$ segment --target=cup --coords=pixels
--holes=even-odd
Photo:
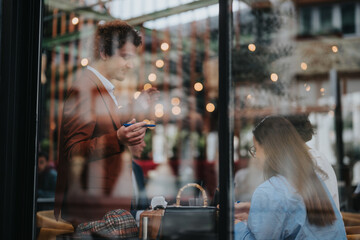
[[[164,197],[162,196],[156,196],[154,197],[153,197],[151,201],[151,205],[152,209],[155,209],[155,207],[160,206],[163,208],[166,208],[167,204],[167,202],[166,202]]]

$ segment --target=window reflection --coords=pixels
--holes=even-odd
[[[125,184],[117,178],[113,181],[115,201],[132,200],[131,191],[137,192],[136,201],[142,201],[142,210],[146,209],[153,197],[164,196],[169,205],[174,204],[178,189],[189,183],[196,183],[204,187],[211,203],[218,185],[218,128],[217,121],[219,108],[218,101],[218,42],[218,1],[123,1],[68,1],[62,4],[57,1],[47,1],[45,10],[42,61],[41,125],[38,149],[48,154],[48,166],[53,166],[49,172],[55,173],[58,168],[58,147],[63,119],[64,104],[69,96],[68,90],[75,86],[82,73],[94,65],[94,34],[97,26],[118,18],[126,20],[141,34],[142,44],[136,51],[137,56],[132,61],[133,69],[123,81],[112,81],[118,111],[123,113],[123,119],[118,123],[126,123],[132,116],[125,114],[133,111],[137,122],[142,121],[157,126],[147,129],[141,151],[135,154],[126,148],[121,157],[128,160],[127,167],[139,170],[141,177],[133,176],[120,164],[113,167],[130,179]],[[241,1],[233,0],[233,23],[232,76],[235,88],[234,145],[234,181],[235,201],[251,202],[253,192],[264,181],[262,167],[247,151],[253,144],[252,130],[260,119],[270,115],[293,116],[297,119],[306,114],[316,132],[307,145],[322,154],[336,175],[338,182],[334,187],[338,192],[340,210],[347,212],[359,211],[358,201],[359,193],[355,190],[359,183],[358,171],[360,134],[359,91],[359,27],[358,15],[360,3],[342,3],[311,1]],[[71,184],[68,190],[76,195],[74,202],[90,194],[94,199],[103,197],[100,183],[90,176],[105,167],[100,163],[89,164],[82,154],[73,156],[71,163]],[[80,116],[84,119],[96,119],[103,124],[107,109],[101,106],[104,100],[94,88],[89,104],[96,107]],[[141,100],[141,92],[153,87],[159,90],[159,98],[145,109],[133,107],[132,103]],[[38,211],[53,210],[54,185],[49,184],[52,196],[38,193]],[[189,199],[202,197],[197,189],[187,189],[182,196],[182,205],[189,205]],[[336,88],[329,73],[332,68],[336,70],[340,88]],[[42,188],[45,177],[39,169],[38,190]],[[344,156],[339,156],[339,133],[342,137]],[[81,98],[82,88],[74,92],[74,99]],[[337,102],[335,96],[336,89],[341,93],[341,103]],[[341,132],[335,131],[340,120],[344,126]],[[108,149],[103,149],[98,155],[106,155]],[[339,116],[339,104],[342,108]],[[45,180],[47,184],[53,180]]]
[[[217,133],[218,57],[217,49],[218,29],[218,1],[180,1],[176,4],[172,1],[164,1],[164,4],[154,4],[145,9],[149,1],[137,1],[143,8],[134,8],[134,2],[126,1],[93,2],[87,1],[76,2],[68,1],[62,5],[55,1],[48,1],[46,5],[44,20],[43,54],[44,58],[43,77],[44,75],[41,137],[38,148],[49,154],[49,160],[58,172],[58,185],[62,186],[62,181],[65,175],[66,183],[63,197],[67,201],[60,203],[61,213],[59,218],[74,226],[75,233],[64,232],[64,234],[83,234],[89,230],[83,225],[91,226],[107,212],[118,209],[128,209],[137,224],[141,224],[139,220],[140,211],[147,210],[153,197],[164,196],[169,205],[174,204],[179,189],[189,183],[196,183],[204,189],[211,204],[217,185],[217,150],[218,146]],[[135,28],[141,37],[143,43],[134,52],[136,56],[130,58],[120,52],[116,57],[132,69],[122,81],[115,81],[120,63],[105,49],[96,51],[97,41],[93,39],[97,28],[112,21],[115,16],[124,19]],[[104,135],[118,130],[121,125],[130,121],[134,117],[137,121],[156,125],[148,128],[141,144],[135,148],[126,144],[116,143]],[[181,205],[188,206],[194,197],[201,203],[202,193],[197,188],[189,188],[182,193]],[[155,87],[159,92],[156,99],[147,106],[135,105],[145,99],[143,92]],[[93,77],[97,79],[108,79],[103,90],[100,84],[92,87],[84,82]],[[49,199],[52,205],[47,208],[53,218],[54,200]],[[110,50],[119,51],[115,40]],[[87,131],[91,125],[95,125],[91,133]],[[39,215],[43,216],[43,209],[39,208]],[[126,208],[126,202],[131,203],[131,208]],[[88,216],[95,212],[96,219]],[[112,69],[113,76],[109,74],[107,69]],[[119,119],[113,114],[115,112],[120,114]],[[105,93],[113,89],[113,95]],[[94,140],[94,146],[86,144]],[[63,170],[64,158],[67,167]],[[113,119],[113,126],[107,119]],[[106,64],[98,64],[106,59]],[[118,157],[116,162],[114,151]]]

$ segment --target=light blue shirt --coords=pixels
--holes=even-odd
[[[247,224],[241,222],[235,225],[235,240],[248,239],[335,239],[339,240],[346,239],[345,227],[342,218],[331,197],[327,189],[325,189],[332,204],[337,219],[332,225],[321,227],[310,224],[307,219],[306,208],[302,198],[283,176],[274,176],[259,186],[255,191],[252,197],[251,205]]]
[[[113,84],[106,78],[94,68],[90,66],[87,66],[87,69],[93,72],[99,79],[102,83],[109,94],[112,98],[116,106],[118,106],[118,103],[114,94],[114,92],[113,94],[115,88]]]

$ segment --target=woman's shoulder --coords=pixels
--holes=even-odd
[[[286,179],[285,177],[278,175],[280,176],[274,176],[264,182],[255,190],[254,195],[267,195],[269,199],[270,198],[281,200],[283,201],[288,198],[294,198],[296,194],[297,195],[295,190],[291,185]]]

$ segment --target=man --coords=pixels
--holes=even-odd
[[[308,149],[316,165],[321,171],[315,171],[323,181],[328,189],[335,203],[336,207],[340,210],[339,201],[338,187],[336,175],[334,170],[330,163],[324,155],[318,151],[312,148],[308,147]],[[302,114],[298,115],[294,115],[284,116],[284,117],[291,122],[305,143],[311,140],[314,134],[314,130],[312,125],[309,119],[307,114]]]
[[[56,193],[54,214],[57,219],[61,211],[61,217],[76,226],[81,223],[101,220],[107,212],[116,209],[130,211],[132,194],[131,159],[124,150],[126,146],[138,145],[142,143],[146,130],[144,122],[137,122],[134,118],[129,122],[133,114],[130,108],[126,108],[117,102],[113,92],[114,87],[110,80],[123,81],[127,74],[134,66],[133,62],[136,55],[136,49],[141,43],[141,38],[133,27],[122,21],[117,20],[99,25],[95,35],[94,50],[95,61],[82,73],[81,77],[74,82],[65,99],[60,134],[58,157],[58,177]],[[142,108],[144,112],[157,89],[152,88],[143,92],[136,104],[136,108]],[[122,190],[115,194],[115,185]],[[128,122],[134,124],[127,127],[122,125]]]

